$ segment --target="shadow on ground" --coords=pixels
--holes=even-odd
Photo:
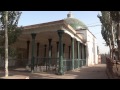
[[[65,74],[61,76],[62,75],[56,75],[52,73],[40,72],[42,73],[34,73],[28,72],[24,70],[19,69],[15,70],[10,70],[9,72],[9,76],[12,76],[25,77],[29,76],[30,79],[108,79],[107,75],[106,74],[106,65],[104,64],[99,64],[101,65],[97,65],[90,67],[83,67],[79,69],[73,71],[69,71],[65,73]],[[4,71],[0,70],[0,77],[3,77],[4,75]]]

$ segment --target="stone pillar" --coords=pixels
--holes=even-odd
[[[63,43],[62,38],[63,40],[63,35],[64,31],[62,30],[58,30],[59,42],[59,64],[58,73],[59,75],[63,75],[64,74],[63,67]]]
[[[74,70],[74,38],[71,38],[72,50],[72,70]]]
[[[35,46],[35,40],[36,34],[34,33],[31,34],[32,38],[32,49],[31,53],[32,51],[31,56],[31,70],[32,74],[34,70],[34,67],[35,55],[34,56],[35,52],[34,54]]]

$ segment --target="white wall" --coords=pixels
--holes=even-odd
[[[87,30],[80,30],[79,32],[83,34],[80,34],[84,37],[87,42],[86,43],[87,47],[86,45],[86,52],[87,50],[86,55],[86,62],[87,66],[92,66],[90,65],[98,64],[98,58],[97,51],[97,47],[96,38],[91,34],[92,33]]]
[[[88,61],[87,59],[88,63],[87,61],[88,66],[96,64],[98,64],[98,59],[97,50],[97,46],[96,39],[88,30],[87,33],[87,40],[88,52],[89,56],[88,54]]]

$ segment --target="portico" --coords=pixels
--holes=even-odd
[[[84,38],[80,35],[78,33],[77,35],[75,30],[63,20],[59,20],[59,21],[50,22],[42,24],[33,25],[29,26],[25,26],[23,31],[19,38],[18,37],[18,41],[14,44],[16,48],[24,48],[24,51],[26,54],[27,61],[26,65],[27,65],[31,68],[31,72],[38,72],[45,71],[47,72],[52,71],[56,71],[54,72],[60,75],[63,75],[65,71],[72,70],[73,70],[80,67],[84,65],[86,65],[86,54],[85,56],[86,51],[85,49],[86,47]]]

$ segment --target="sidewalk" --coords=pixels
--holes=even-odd
[[[106,74],[106,65],[104,64],[99,64],[94,66],[88,67],[83,67],[79,69],[73,71],[69,71],[63,75],[61,76],[62,75],[49,74],[45,72],[43,73],[33,73],[33,74],[29,72],[24,72],[10,71],[10,75],[9,78],[10,76],[12,77],[7,79],[25,79],[27,76],[27,80],[29,76],[29,79],[108,79],[107,75]],[[4,76],[3,75],[3,72],[0,72],[0,77]],[[14,78],[14,77],[18,77],[19,78]]]

